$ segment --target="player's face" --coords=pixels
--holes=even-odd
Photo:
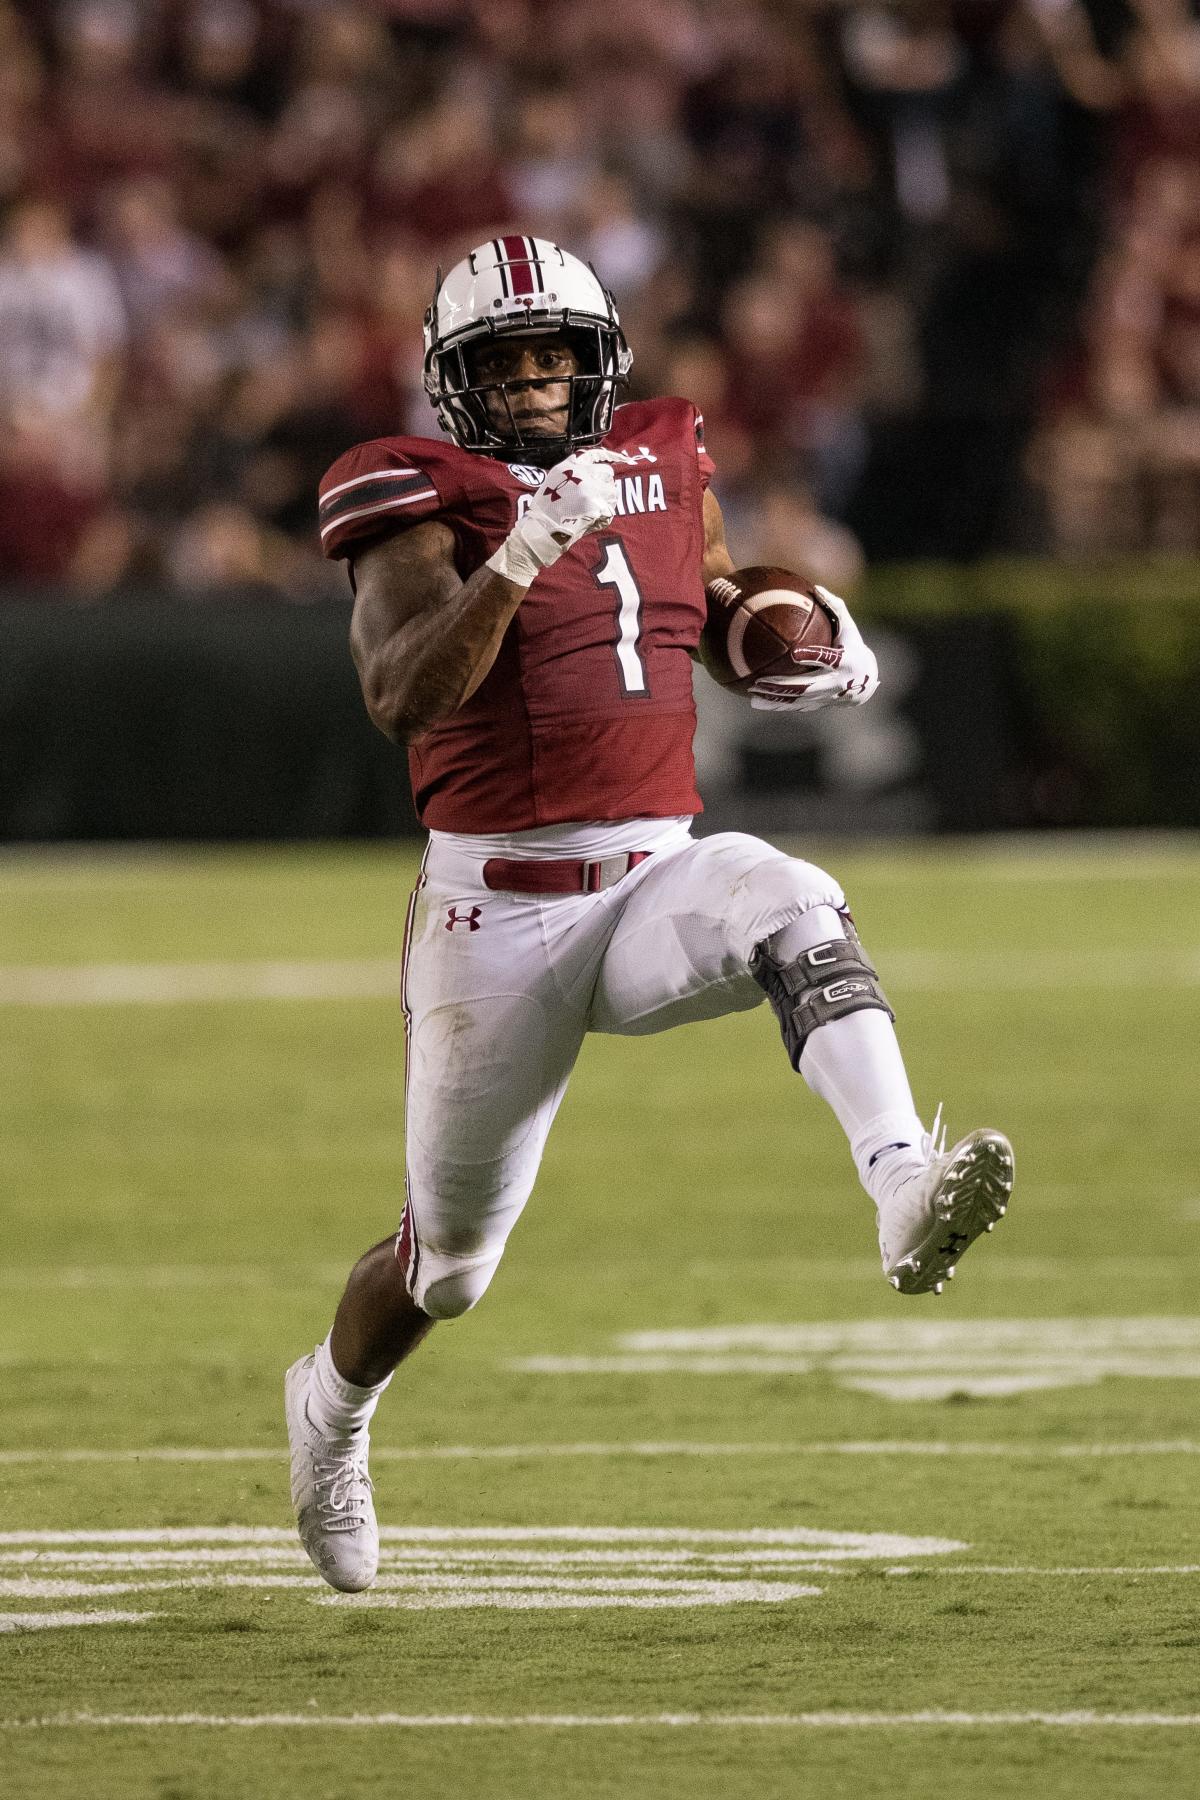
[[[549,333],[517,338],[499,338],[476,349],[473,360],[473,380],[483,386],[504,383],[504,391],[487,391],[483,397],[490,424],[503,436],[508,436],[514,423],[523,437],[562,436],[567,430],[570,399],[569,377],[580,372],[580,358],[562,333]]]

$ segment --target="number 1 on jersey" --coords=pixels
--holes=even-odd
[[[648,696],[649,692],[645,669],[639,650],[643,599],[622,544],[616,541],[609,541],[606,546],[604,559],[595,572],[596,582],[614,587],[618,596],[618,635],[614,646],[623,692],[626,696]]]

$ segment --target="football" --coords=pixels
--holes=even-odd
[[[707,619],[699,644],[699,656],[710,676],[725,688],[745,692],[761,677],[797,673],[798,666],[815,663],[834,668],[841,659],[841,649],[835,645],[836,616],[822,597],[822,591],[783,568],[755,565],[716,579],[706,587]]]

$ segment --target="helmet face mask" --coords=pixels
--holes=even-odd
[[[441,280],[426,318],[424,384],[443,428],[463,449],[546,467],[572,451],[600,441],[610,427],[618,387],[624,383],[632,360],[611,296],[586,265],[546,240],[508,236],[478,248]],[[489,342],[561,334],[574,350],[579,366],[575,373],[477,379],[473,353]],[[553,434],[518,423],[512,403],[513,391],[566,385],[565,428]]]

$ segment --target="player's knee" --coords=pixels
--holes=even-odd
[[[789,917],[796,917],[820,907],[840,912],[846,908],[845,895],[840,885],[833,876],[818,866],[799,858],[785,857],[776,872],[776,879],[786,892],[785,906]]]
[[[432,1319],[443,1321],[459,1317],[470,1311],[484,1295],[501,1258],[498,1253],[486,1256],[462,1257],[442,1255],[423,1255],[411,1289],[414,1303]]]
[[[756,947],[783,927],[813,909],[824,906],[840,913],[847,905],[842,888],[832,875],[810,862],[785,855],[757,839],[739,834],[724,834],[720,840],[709,840],[721,845],[714,868],[724,879],[726,890],[723,909],[747,962]]]

